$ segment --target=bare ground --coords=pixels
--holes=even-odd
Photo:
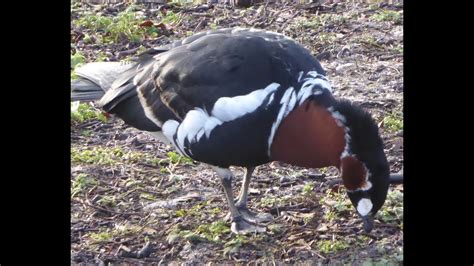
[[[377,217],[374,230],[369,234],[363,233],[361,224],[345,196],[344,188],[333,182],[338,174],[336,169],[306,169],[275,163],[260,166],[256,169],[251,185],[249,208],[272,213],[275,218],[269,225],[266,233],[255,235],[237,236],[229,232],[229,224],[223,220],[228,210],[216,174],[205,165],[185,160],[169,153],[173,148],[164,145],[144,133],[129,127],[118,119],[112,117],[106,122],[91,120],[81,123],[73,122],[71,129],[72,154],[71,241],[72,262],[77,263],[228,263],[260,262],[305,263],[346,263],[359,264],[371,262],[403,264],[403,185],[391,186],[389,199]],[[383,119],[394,114],[401,115],[403,102],[403,53],[401,21],[377,16],[389,10],[403,16],[402,6],[348,2],[324,6],[275,3],[266,5],[258,4],[247,9],[234,9],[222,6],[169,6],[165,9],[179,15],[181,21],[167,24],[157,37],[133,44],[124,39],[112,44],[84,42],[84,35],[94,36],[104,33],[91,31],[71,23],[71,53],[78,51],[85,55],[86,62],[96,61],[100,57],[106,61],[123,60],[137,52],[140,45],[148,48],[182,38],[188,34],[216,27],[251,26],[284,33],[303,44],[319,58],[331,82],[335,96],[346,98],[359,103],[373,114],[380,127],[392,173],[400,171],[403,165],[403,129],[390,127]],[[72,9],[72,22],[89,13],[113,16],[127,8],[124,4],[97,7],[75,3]],[[161,6],[140,4],[137,11],[158,24],[157,14],[164,11]],[[242,179],[243,169],[233,168],[236,178],[234,182],[236,196]]]

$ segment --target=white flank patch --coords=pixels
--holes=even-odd
[[[364,198],[363,198],[358,202],[357,206],[357,210],[360,215],[365,216],[372,210],[373,205],[370,199]]]
[[[296,92],[293,90],[291,94],[291,96],[287,105],[287,107],[285,111],[284,117],[285,117],[294,109],[297,99]],[[293,89],[292,87],[289,89]]]
[[[268,107],[273,101],[274,99],[274,94],[273,92],[270,96],[269,102],[267,104]]]
[[[291,87],[287,89],[282,97],[280,101],[280,104],[283,104],[283,107],[286,107],[287,102],[288,103],[292,93],[293,93],[294,89],[295,88]]]
[[[205,134],[205,130],[203,129],[201,129],[197,134],[196,138],[197,140],[201,139],[201,137]]]
[[[177,140],[181,147],[184,147],[184,140],[186,137],[190,143],[197,134],[200,129],[205,125],[206,121],[210,117],[201,109],[196,109],[189,111],[186,115],[185,119],[183,121],[179,126],[177,134]]]
[[[254,91],[249,94],[240,96],[232,97],[223,97],[218,99],[214,105],[213,109],[211,113],[212,115],[220,120],[225,122],[229,121],[234,120],[245,115],[254,111],[259,107],[267,96],[271,93],[275,92],[280,86],[278,83],[272,83],[264,89]]]
[[[299,76],[297,81],[300,82],[304,72],[302,71],[300,71],[299,74]]]
[[[268,95],[271,95],[269,100],[273,102],[274,96],[274,92],[281,86],[275,82],[263,89],[257,90],[245,95],[233,97],[223,97],[217,100],[210,115],[201,108],[196,108],[188,112],[180,125],[177,121],[170,120],[163,124],[163,134],[172,141],[175,134],[177,134],[177,141],[173,142],[178,149],[184,152],[184,144],[186,139],[191,143],[197,142],[205,135],[208,139],[213,129],[222,124],[239,118],[254,111],[263,104]]]
[[[144,110],[145,116],[149,119],[159,127],[162,127],[162,123],[155,115],[151,107],[151,106],[148,105],[146,100],[143,95],[142,90],[141,92],[140,87],[137,87],[136,89],[140,104]]]
[[[217,126],[222,124],[223,122],[220,120],[214,117],[210,117],[206,122],[203,129],[204,129],[203,133],[204,132],[207,138],[209,138],[211,131]],[[200,137],[197,138],[200,139]]]
[[[178,121],[174,120],[168,120],[163,124],[162,131],[166,138],[176,146],[177,146],[173,139],[175,138],[173,137],[177,130],[179,125]],[[180,150],[179,148],[178,150]]]

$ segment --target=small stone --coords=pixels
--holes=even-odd
[[[280,179],[280,183],[283,183],[288,182],[291,180],[286,176],[282,176]]]
[[[354,66],[354,63],[349,63],[341,65],[340,65],[335,68],[336,72],[340,73],[340,74],[347,71],[350,68]]]

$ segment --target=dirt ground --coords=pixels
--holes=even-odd
[[[193,263],[245,263],[249,262],[286,263],[348,263],[357,265],[384,264],[403,264],[403,185],[391,185],[387,202],[377,216],[374,229],[369,235],[363,232],[362,225],[345,194],[344,188],[337,184],[338,170],[333,168],[307,169],[276,163],[262,165],[256,169],[251,183],[249,209],[272,213],[275,219],[267,226],[267,233],[241,236],[230,233],[229,223],[224,220],[228,210],[217,176],[205,165],[177,156],[171,147],[162,144],[151,136],[125,125],[121,120],[111,117],[106,121],[91,119],[81,122],[73,121],[71,128],[72,167],[71,172],[71,249],[72,263],[152,263],[156,264]],[[133,11],[141,14],[143,22],[149,20],[158,26],[156,35],[134,43],[122,35],[113,44],[97,41],[104,33],[76,24],[79,19],[92,14],[113,17],[129,7],[123,3],[98,6],[74,2],[71,8],[71,55],[80,52],[85,62],[125,60],[146,48],[166,44],[195,32],[221,27],[253,27],[280,32],[293,38],[309,49],[321,62],[333,87],[334,95],[357,102],[368,110],[379,124],[392,173],[398,173],[403,167],[403,127],[400,123],[403,112],[403,53],[402,6],[376,3],[341,2],[331,4],[261,3],[246,9],[233,8],[219,4],[213,5],[178,5],[138,4]],[[242,180],[243,168],[232,168],[235,174],[234,191],[236,196]],[[171,20],[160,19],[166,12],[174,14]]]

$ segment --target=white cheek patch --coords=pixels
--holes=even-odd
[[[373,205],[370,199],[364,198],[363,198],[358,202],[357,206],[357,210],[360,215],[365,216],[372,210]]]

